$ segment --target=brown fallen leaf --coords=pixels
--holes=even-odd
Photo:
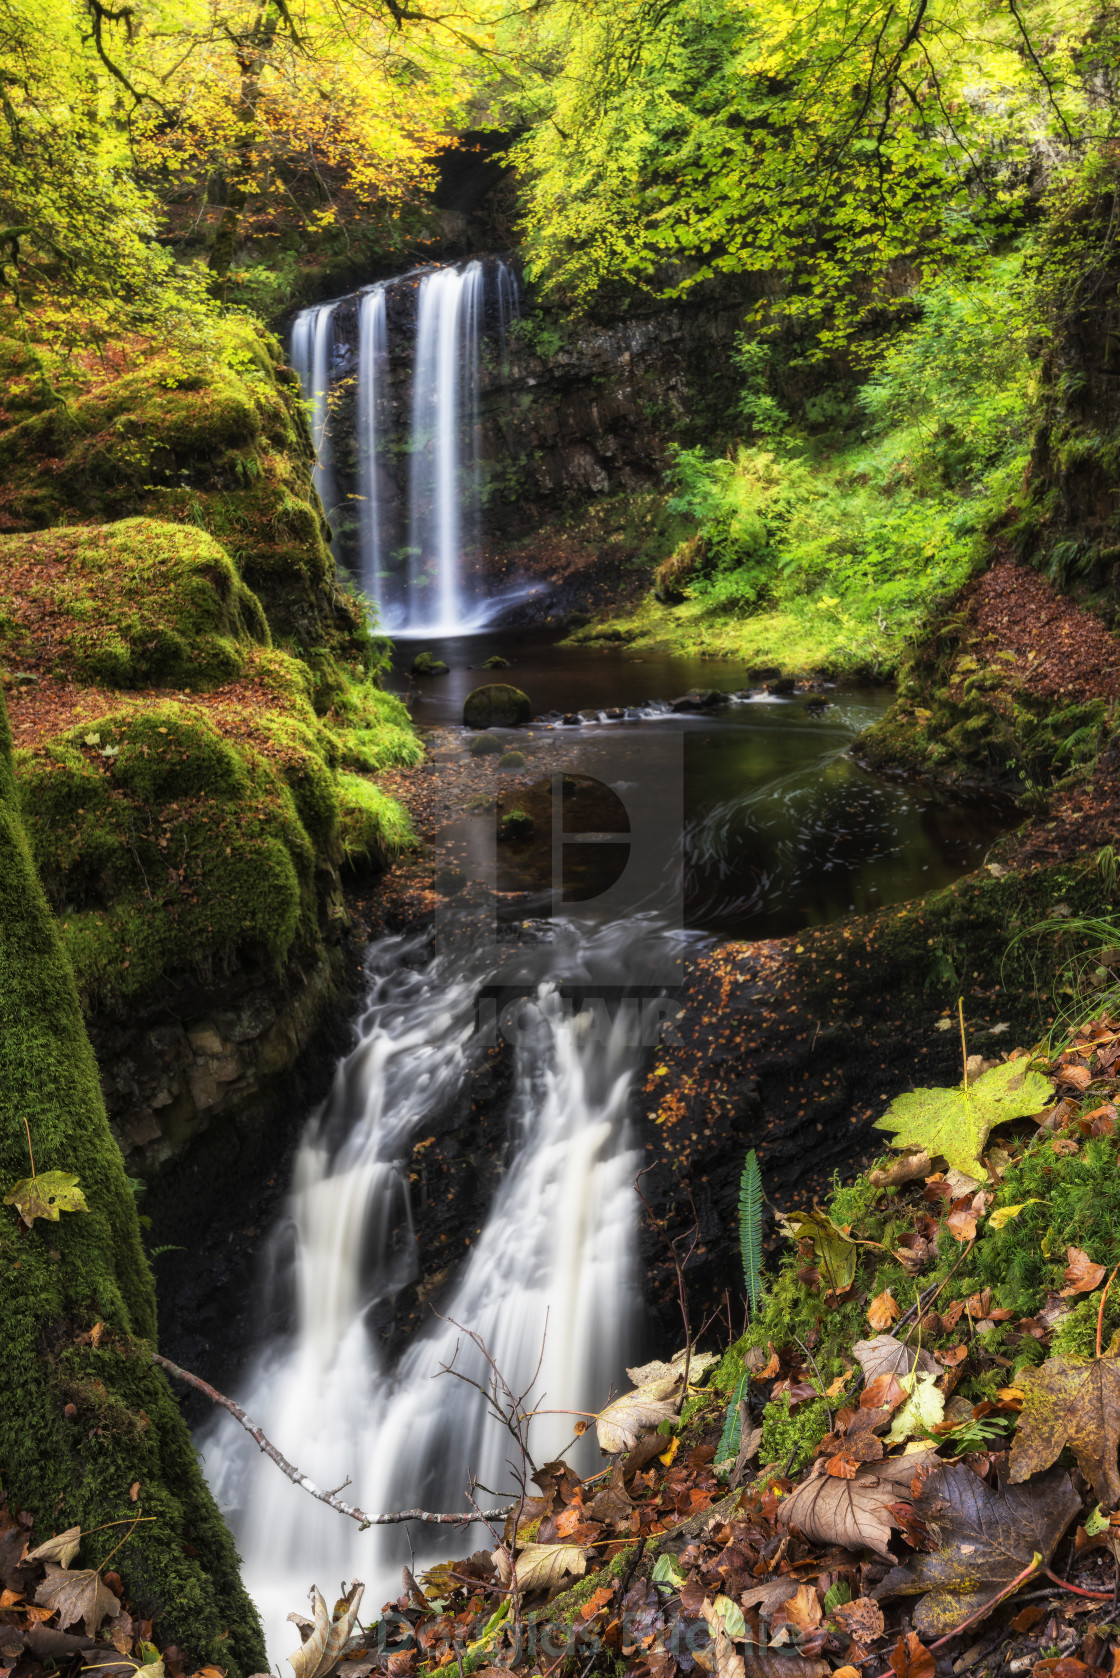
[[[797,1635],[810,1632],[822,1623],[823,1615],[821,1605],[816,1592],[810,1585],[800,1584],[797,1590],[776,1607],[771,1617],[771,1626],[789,1625]]]
[[[78,1549],[81,1537],[81,1526],[76,1526],[54,1536],[27,1554],[26,1561],[57,1562],[61,1568],[67,1569]]]
[[[963,1245],[974,1239],[977,1232],[977,1216],[971,1204],[952,1210],[946,1220],[946,1225],[956,1241]]]
[[[943,1636],[987,1604],[1029,1567],[1036,1553],[1044,1566],[1082,1504],[1067,1474],[1054,1470],[1025,1484],[996,1491],[963,1464],[942,1466],[922,1487],[914,1508],[935,1529],[939,1547],[931,1553],[914,1555],[906,1566],[894,1569],[883,1582],[879,1596],[926,1593],[913,1614],[914,1627],[921,1635]]]
[[[657,1377],[612,1401],[596,1416],[596,1434],[601,1449],[609,1454],[633,1449],[642,1433],[657,1427],[660,1421],[674,1417],[677,1412],[681,1390],[681,1379],[675,1373]]]
[[[46,1575],[36,1591],[35,1602],[56,1611],[59,1616],[59,1629],[64,1630],[81,1619],[88,1637],[94,1636],[105,1617],[115,1617],[120,1611],[119,1601],[104,1583],[99,1573],[95,1569],[69,1570],[49,1561],[46,1565]]]
[[[866,1385],[860,1400],[860,1408],[864,1410],[886,1409],[889,1413],[905,1401],[906,1391],[893,1373],[883,1373]]]
[[[931,1158],[925,1149],[914,1149],[891,1161],[886,1167],[877,1169],[869,1173],[869,1182],[876,1188],[892,1187],[924,1177],[931,1171]]]
[[[890,1505],[907,1495],[915,1473],[930,1453],[914,1453],[862,1466],[853,1480],[840,1479],[824,1474],[803,1481],[778,1507],[778,1522],[786,1527],[796,1526],[810,1541],[856,1549],[867,1547],[889,1558],[890,1532],[900,1524]]]
[[[586,1572],[588,1551],[577,1544],[542,1544],[530,1543],[522,1546],[516,1555],[514,1567],[518,1587],[525,1592],[551,1588],[569,1575],[580,1576]],[[491,1556],[503,1583],[509,1584],[510,1572],[508,1559],[504,1550],[499,1548]]]
[[[892,1335],[883,1333],[869,1340],[856,1342],[852,1350],[864,1374],[865,1384],[871,1383],[882,1374],[889,1373],[898,1376],[909,1373],[916,1363],[920,1371],[928,1373],[936,1370],[937,1366],[928,1353],[922,1350],[918,1353]]]
[[[332,1615],[316,1585],[312,1585],[311,1595],[314,1619],[313,1627],[305,1642],[287,1658],[297,1678],[323,1678],[337,1663],[354,1629],[365,1585],[354,1581]],[[298,1623],[301,1616],[289,1615]]]
[[[1106,1356],[1092,1360],[1054,1356],[1035,1369],[1023,1369],[1017,1378],[1024,1402],[1012,1446],[1009,1469],[1013,1485],[1050,1466],[1067,1443],[1073,1451],[1083,1474],[1089,1479],[1101,1503],[1110,1510],[1120,1504],[1120,1477],[1117,1460],[1120,1443],[1120,1358]]]
[[[890,1657],[890,1666],[897,1678],[934,1678],[936,1667],[935,1658],[929,1649],[924,1646],[916,1633],[910,1632],[900,1637]]]
[[[586,1622],[594,1618],[613,1598],[615,1588],[613,1584],[598,1587],[589,1599],[581,1607],[579,1611],[582,1619]]]
[[[841,1605],[836,1609],[831,1617],[840,1623],[843,1629],[856,1643],[867,1646],[883,1635],[885,1627],[884,1617],[878,1604],[872,1598],[863,1596]]]
[[[886,1288],[872,1300],[867,1311],[867,1319],[870,1327],[877,1332],[889,1329],[891,1325],[901,1314],[901,1308],[895,1300],[889,1288]]]
[[[1061,1297],[1067,1298],[1080,1293],[1092,1292],[1100,1285],[1106,1274],[1106,1267],[1092,1262],[1085,1250],[1072,1246],[1067,1246],[1067,1266],[1065,1270],[1066,1287],[1059,1290]]]

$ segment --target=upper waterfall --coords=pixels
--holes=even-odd
[[[475,575],[480,557],[482,488],[478,438],[480,371],[487,354],[500,363],[507,351],[509,330],[520,311],[518,283],[510,263],[480,257],[461,264],[411,272],[334,301],[314,305],[298,314],[291,332],[291,356],[307,400],[317,460],[314,479],[332,529],[332,550],[376,607],[382,626],[406,634],[461,632],[486,613]]]

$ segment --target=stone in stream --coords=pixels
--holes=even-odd
[[[510,684],[489,684],[473,690],[464,701],[463,722],[466,727],[480,730],[495,727],[513,727],[529,722],[533,713],[528,695]]]
[[[441,675],[449,672],[449,666],[443,661],[438,659],[429,651],[422,651],[416,655],[411,666],[411,675]]]
[[[470,741],[467,749],[472,756],[480,756],[503,753],[504,748],[501,742],[492,734],[484,732],[473,737]]]
[[[728,696],[716,690],[694,689],[672,702],[671,710],[675,713],[693,712],[714,709],[730,702]]]

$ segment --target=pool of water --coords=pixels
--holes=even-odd
[[[955,798],[917,782],[871,774],[849,753],[852,740],[885,712],[893,697],[888,687],[822,689],[823,701],[764,695],[746,665],[653,655],[634,657],[622,649],[559,648],[545,635],[506,632],[426,644],[451,667],[448,676],[407,678],[416,645],[399,644],[392,684],[409,693],[412,712],[420,727],[460,723],[465,695],[484,681],[512,681],[528,693],[537,715],[629,709],[642,714],[566,727],[556,724],[510,734],[509,743],[541,756],[541,779],[517,790],[516,803],[533,816],[533,835],[502,848],[499,888],[540,895],[554,876],[551,800],[555,774],[568,769],[579,777],[581,752],[598,740],[612,741],[610,786],[635,786],[652,773],[666,777],[664,810],[681,832],[676,864],[683,875],[684,925],[722,937],[753,938],[784,935],[853,911],[864,912],[932,891],[982,865],[986,851],[1014,820],[1012,811],[992,801]],[[626,842],[564,845],[566,902],[587,899],[612,886],[626,862]],[[568,831],[626,832],[628,817],[606,787],[576,783],[566,797],[578,799],[561,824]],[[673,714],[663,704],[698,686],[736,695],[734,702],[711,712]],[[485,672],[481,661],[495,652],[511,661],[507,670]],[[661,750],[667,738],[679,740],[678,754]]]

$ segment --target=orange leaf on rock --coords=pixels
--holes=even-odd
[[[1106,1272],[1106,1266],[1093,1263],[1085,1251],[1073,1246],[1067,1246],[1067,1266],[1065,1270],[1065,1278],[1068,1285],[1060,1290],[1061,1297],[1070,1297],[1076,1294],[1094,1291],[1104,1279]]]
[[[892,1324],[901,1314],[901,1308],[895,1300],[889,1288],[886,1288],[872,1300],[867,1311],[867,1319],[870,1326],[874,1331],[879,1332],[889,1329]]]
[[[614,1594],[614,1584],[599,1587],[581,1608],[580,1613],[583,1620],[588,1621],[594,1618],[611,1600]]]
[[[936,1662],[930,1650],[924,1646],[916,1633],[910,1632],[900,1637],[890,1657],[890,1666],[897,1678],[935,1678]]]

